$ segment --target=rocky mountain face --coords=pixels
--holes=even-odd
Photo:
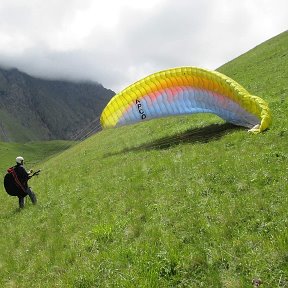
[[[99,124],[98,119],[103,109],[115,94],[113,91],[105,88],[101,85],[96,83],[84,82],[78,83],[66,81],[61,81],[45,80],[32,77],[15,69],[8,70],[0,69],[0,141],[9,141],[22,142],[40,140],[65,139],[73,139],[75,134],[91,124],[91,121],[95,120],[95,126]]]

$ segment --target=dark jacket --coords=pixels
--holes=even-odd
[[[28,187],[28,180],[31,178],[27,172],[23,165],[19,164],[17,164],[14,168],[15,171],[19,180],[25,189],[29,188]]]

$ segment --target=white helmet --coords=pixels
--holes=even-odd
[[[21,164],[23,164],[24,160],[24,158],[20,156],[16,157],[16,163]]]

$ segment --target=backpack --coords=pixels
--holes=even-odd
[[[14,169],[14,167],[11,167],[7,169],[7,173],[4,177],[4,186],[7,193],[12,196],[17,196],[24,197],[28,194],[25,191],[25,189],[18,178],[16,173]]]

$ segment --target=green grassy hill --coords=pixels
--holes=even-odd
[[[57,154],[59,154],[70,147],[76,144],[76,142],[59,140],[54,140],[54,141],[18,143],[14,143],[0,142],[0,153],[1,157],[0,168],[0,174],[3,175],[5,174],[8,167],[15,165],[15,158],[18,156],[24,155],[25,162],[27,166],[32,167],[39,165],[39,162],[43,162],[43,160],[53,157]]]
[[[287,43],[287,32],[254,49],[218,70],[227,73],[253,93],[268,101],[271,107],[274,121],[270,131],[257,135],[250,135],[245,129],[237,128],[212,115],[197,115],[155,120],[140,124],[103,131],[57,156],[37,165],[42,168],[42,175],[30,181],[38,196],[39,202],[35,207],[29,202],[21,213],[16,209],[17,201],[3,192],[0,197],[0,287],[216,287],[252,287],[251,280],[261,278],[264,287],[288,287],[287,176],[287,112],[287,78],[278,76],[287,73],[287,55],[283,48]],[[248,73],[247,65],[251,68],[251,77]],[[259,58],[263,59],[257,64]]]

